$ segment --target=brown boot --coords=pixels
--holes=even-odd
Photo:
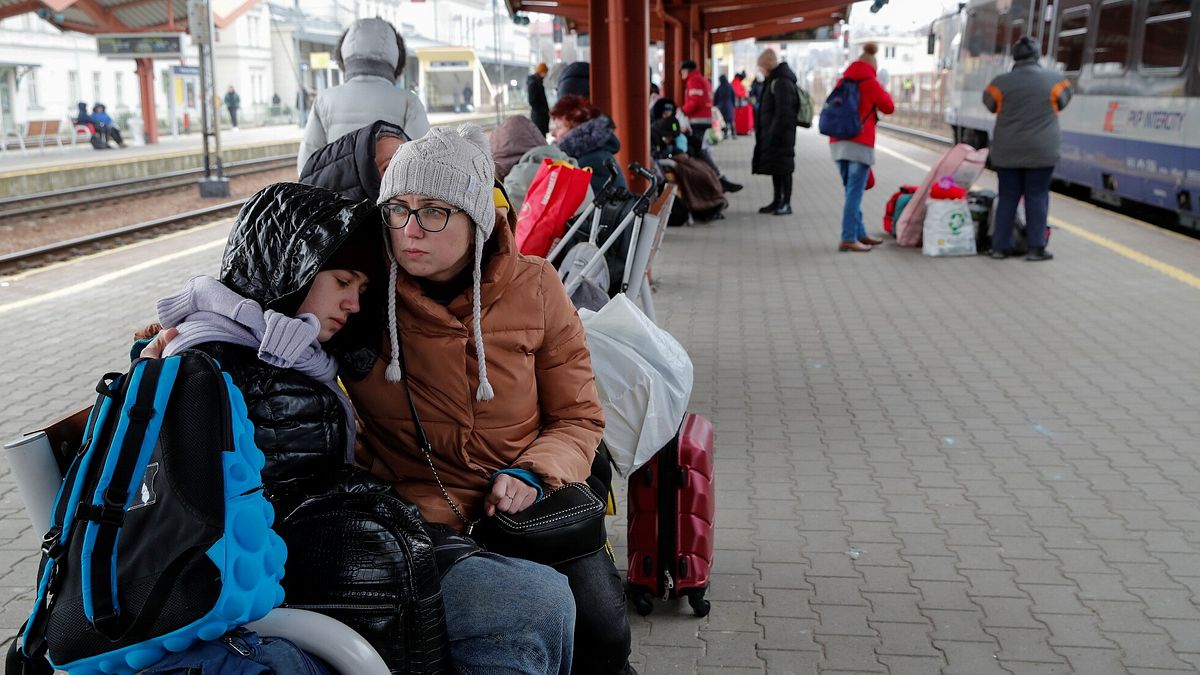
[[[873,248],[870,246],[857,241],[851,242],[846,242],[844,241],[839,243],[838,252],[869,252]]]
[[[866,236],[859,239],[858,240],[859,243],[870,246],[877,246],[882,244],[884,242],[882,240],[876,239],[869,236]]]

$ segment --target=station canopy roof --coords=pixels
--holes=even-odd
[[[708,32],[713,44],[753,38],[797,38],[813,29],[832,24],[849,17],[851,2],[834,0],[650,0],[650,37],[652,41],[663,41],[666,15],[685,20],[695,12],[699,15],[698,32]],[[506,0],[511,12],[544,13],[565,18],[579,32],[588,32],[589,18],[588,0]]]
[[[188,0],[0,0],[0,19],[35,12],[47,21],[64,30],[92,34],[157,32],[188,32]],[[224,28],[241,15],[258,4],[261,0],[209,0],[214,23],[218,29]]]

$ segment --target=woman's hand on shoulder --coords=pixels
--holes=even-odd
[[[515,514],[527,508],[536,501],[538,493],[537,489],[520,479],[507,474],[499,474],[494,480],[492,488],[485,501],[485,514],[490,517],[498,511],[508,514]]]

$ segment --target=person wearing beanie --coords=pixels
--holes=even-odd
[[[773,200],[759,209],[759,213],[777,215],[792,215],[791,199],[795,159],[796,124],[800,101],[796,75],[785,62],[780,64],[774,50],[768,48],[758,58],[758,66],[765,79],[758,114],[755,119],[755,144],[751,168],[754,174],[772,176]]]
[[[854,82],[860,93],[858,113],[863,122],[861,132],[852,139],[830,139],[831,156],[837,166],[843,183],[845,195],[841,227],[841,237],[838,247],[838,252],[869,252],[873,246],[881,245],[882,241],[868,235],[862,215],[861,204],[875,158],[874,146],[878,113],[892,114],[895,108],[893,100],[877,79],[876,62],[877,45],[872,42],[864,43],[862,53],[857,60],[849,65],[835,87]]]
[[[487,139],[479,126],[467,124],[455,128],[439,127],[399,148],[383,176],[378,201],[389,273],[384,309],[386,328],[374,343],[380,357],[363,372],[343,374],[364,430],[358,463],[389,482],[431,522],[469,535],[479,520],[498,512],[517,513],[557,486],[588,479],[604,423],[582,325],[553,266],[544,259],[519,255],[512,230],[498,220],[493,196],[494,164]],[[494,581],[493,565],[522,566],[533,584],[550,576],[569,582],[575,635],[563,649],[568,665],[574,652],[574,673],[627,673],[631,641],[621,578],[605,551],[551,568],[487,553],[454,564],[443,579],[452,654],[458,666],[472,672],[526,672],[507,662],[516,655],[491,637],[531,621],[510,604],[513,598],[537,596],[539,586],[507,588]],[[409,393],[433,451],[422,452],[408,400]],[[535,614],[541,621],[562,609],[552,597],[547,608]]]
[[[1050,184],[1060,153],[1061,133],[1057,117],[1070,101],[1072,94],[1070,82],[1059,72],[1041,67],[1038,62],[1040,55],[1038,42],[1029,36],[1023,36],[1012,46],[1013,69],[994,78],[983,93],[983,104],[997,116],[988,158],[999,177],[998,200],[996,206],[992,259],[1005,259],[1014,252],[1013,229],[1017,207],[1022,197],[1025,202],[1027,254],[1025,260],[1046,261],[1054,257],[1046,250]]]
[[[592,170],[591,186],[593,193],[599,193],[610,176],[608,164],[615,161],[616,154],[621,148],[620,142],[615,133],[615,124],[609,116],[605,115],[585,98],[577,96],[565,96],[557,101],[550,113],[552,122],[552,136],[557,147],[577,162],[578,167]],[[617,172],[614,186],[625,190],[627,186],[623,173]]]
[[[545,89],[544,81],[549,69],[546,63],[539,63],[532,74],[527,77],[527,97],[530,108],[530,118],[544,137],[549,131],[549,106]]]
[[[426,111],[415,93],[395,86],[406,66],[406,47],[403,39],[391,24],[380,18],[364,18],[356,21],[342,34],[333,53],[345,80],[342,84],[322,91],[317,96],[307,120],[297,159],[297,172],[302,173],[310,155],[332,141],[380,120],[399,126],[410,139],[425,135],[429,128]]]

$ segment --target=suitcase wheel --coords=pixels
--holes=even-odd
[[[635,609],[639,615],[644,616],[651,614],[654,608],[653,600],[653,596],[647,589],[637,586],[630,586],[628,590],[629,599],[633,602]]]
[[[709,614],[711,607],[711,602],[704,598],[705,589],[700,589],[694,591],[688,592],[687,597],[689,605],[697,617],[704,617]]]

